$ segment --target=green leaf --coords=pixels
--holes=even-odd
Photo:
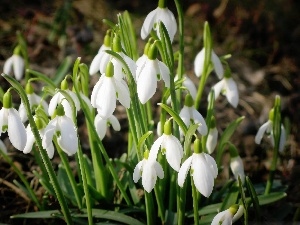
[[[74,205],[76,205],[76,199],[71,185],[66,171],[63,165],[59,163],[57,175],[58,182],[60,186],[62,191],[63,191],[65,196],[71,200]]]
[[[137,147],[138,151],[140,151],[142,146],[147,138],[154,132],[151,131],[149,131],[146,133],[139,139]]]
[[[273,193],[266,195],[259,195],[258,198],[260,206],[265,205],[276,202],[277,201],[281,200],[281,199],[286,197],[288,195],[284,192],[273,192]]]
[[[15,219],[15,218],[32,219],[45,219],[56,218],[62,216],[62,214],[57,210],[51,210],[47,211],[32,212],[21,214],[11,216],[10,218]]]
[[[162,48],[165,56],[166,62],[165,62],[170,70],[171,71],[172,71],[174,64],[174,56],[173,52],[172,45],[168,32],[164,24],[165,23],[160,22],[159,24],[160,38],[162,44]]]
[[[225,145],[229,140],[237,128],[239,124],[243,121],[244,117],[244,116],[237,118],[236,120],[230,123],[223,133],[220,139],[217,150],[216,153],[217,151],[216,161],[219,168],[220,165],[222,156]]]
[[[196,131],[199,126],[199,124],[193,124],[192,126],[191,124],[187,131],[185,135],[184,146],[184,152],[186,153],[186,157],[189,157],[190,156],[189,151],[193,135],[194,135]]]
[[[230,187],[229,191],[226,195],[225,199],[223,200],[222,205],[220,211],[226,210],[227,209],[231,206],[235,204],[236,204],[239,194],[239,186],[237,182],[234,182],[232,186]]]
[[[31,74],[35,76],[40,80],[44,82],[48,85],[55,89],[57,87],[56,83],[55,83],[46,75],[37,71],[31,70],[32,69],[27,69],[26,72]]]
[[[250,195],[251,200],[252,200],[255,211],[256,217],[257,215],[257,220],[260,221],[261,217],[261,212],[259,202],[256,191],[255,192],[255,188],[254,188],[252,183],[248,176],[247,175],[245,181],[247,189]]]
[[[177,123],[180,126],[183,131],[183,132],[185,136],[188,130],[187,126],[185,124],[178,114],[179,113],[176,113],[173,109],[166,105],[162,103],[158,103],[158,105],[159,105],[170,114]]]

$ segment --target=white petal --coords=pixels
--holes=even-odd
[[[141,31],[141,38],[144,40],[150,33],[153,27],[155,18],[156,17],[157,9],[159,8],[156,8],[156,9],[150,12],[145,19],[145,20],[142,26]]]
[[[156,175],[161,179],[165,178],[164,177],[164,172],[162,167],[159,163],[155,161],[153,167],[154,165],[155,172],[156,170]]]
[[[237,211],[233,217],[232,219],[232,223],[233,223],[239,219],[244,213],[244,209],[243,205],[239,205],[239,207]]]
[[[149,158],[147,159],[154,161],[156,161],[158,153],[158,152],[160,149],[160,147],[165,137],[165,135],[164,135],[160,137],[153,143],[153,144],[151,148],[149,154]]]
[[[27,153],[31,152],[33,145],[35,141],[35,138],[32,132],[30,125],[28,125],[26,129],[27,139],[26,145],[23,150],[23,153],[27,154]]]
[[[261,126],[258,131],[255,137],[255,142],[256,144],[260,144],[261,141],[263,136],[267,129],[269,129],[272,124],[273,123],[269,120]]]
[[[121,80],[124,78],[123,65],[120,61],[115,58],[114,57],[111,61],[114,67],[114,79]]]
[[[60,131],[60,135],[57,139],[58,143],[64,152],[65,152],[70,156],[76,153],[78,149],[78,139],[76,131],[74,125],[72,121],[69,117],[65,116],[59,116],[58,123],[59,128],[58,128]]]
[[[48,155],[50,159],[52,159],[54,154],[54,147],[52,142],[54,133],[56,130],[57,117],[51,121],[50,122],[45,128],[44,130],[44,134],[42,140],[42,145],[44,149],[46,149]]]
[[[226,79],[225,77],[226,85],[226,97],[228,101],[232,106],[236,108],[238,104],[239,99],[239,95],[236,83],[232,78]]]
[[[65,99],[62,99],[61,104],[63,106],[65,113],[66,116],[72,119],[73,119],[73,112],[72,108],[70,104],[67,100],[68,99],[63,98]]]
[[[207,162],[205,158],[204,153],[197,154],[193,153],[193,159],[191,167],[192,167],[193,171],[193,177],[194,183],[197,189],[200,193],[206,197],[209,197],[212,192],[213,188],[214,182],[213,174],[211,174],[211,169]]]
[[[166,87],[170,87],[170,73],[168,67],[162,62],[156,59],[158,63],[160,74],[165,83],[165,85]]]
[[[22,101],[19,107],[19,110],[18,110],[21,120],[23,123],[27,121],[28,117],[27,119],[27,113],[24,105]]]
[[[102,118],[99,114],[97,114],[94,121],[94,125],[99,136],[101,140],[104,138],[107,130],[107,120]]]
[[[116,92],[115,87],[113,82],[113,78],[105,77],[102,85],[98,92],[97,97],[96,108],[98,109],[98,113],[104,118],[107,118],[112,115],[116,107]]]
[[[207,135],[208,131],[208,129],[205,121],[201,114],[194,108],[193,109],[193,118],[195,123],[200,123],[200,125],[197,130],[198,130],[198,132],[202,135]]]
[[[213,178],[216,178],[218,174],[218,170],[217,165],[215,159],[208,154],[204,153],[203,154],[205,157],[206,161],[208,165],[211,170],[211,174],[213,175]]]
[[[157,177],[155,163],[157,161],[147,160],[148,161],[144,163],[143,167],[142,180],[142,184],[145,190],[149,193],[151,192],[154,187],[156,183]]]
[[[213,86],[214,94],[216,100],[219,96],[221,92],[224,87],[225,83],[225,78],[221,80],[219,82]]]
[[[224,217],[225,217],[225,214],[228,213],[226,209],[225,211],[220,212],[216,215],[212,221],[211,225],[220,225],[220,222],[222,222]]]
[[[216,52],[212,51],[211,58],[211,60],[214,66],[214,69],[219,79],[222,79],[224,75],[224,70],[221,62],[219,58],[215,53]]]
[[[24,72],[24,68],[25,64],[24,60],[21,56],[17,55],[13,55],[12,58],[13,56],[13,66],[14,74],[17,80],[21,80],[23,76]]]
[[[3,69],[3,73],[7,74],[8,75],[12,75],[11,72],[12,72],[13,62],[13,58],[12,56],[10,57],[5,61]]]
[[[155,22],[162,21],[167,29],[171,42],[173,41],[175,34],[177,30],[177,25],[176,20],[173,13],[167,8],[158,8],[158,12],[156,17],[157,21]],[[159,34],[159,30],[157,30],[158,34]],[[161,35],[157,35],[159,36]]]
[[[92,75],[96,74],[99,70],[101,59],[101,54],[98,53],[94,58],[91,63],[89,70],[89,74]]]
[[[201,76],[203,72],[204,62],[205,56],[205,52],[204,47],[196,56],[194,62],[194,71],[196,75],[196,76],[200,77]]]
[[[9,109],[8,118],[8,135],[11,142],[13,146],[17,149],[21,151],[23,150],[26,144],[27,139],[26,130],[24,124],[23,124],[19,115],[16,109],[12,108]]]
[[[9,109],[2,107],[2,109],[0,111],[0,132],[1,130],[0,135],[3,132],[5,132],[7,127],[8,121],[8,119]]]
[[[108,63],[112,60],[112,56],[109,54],[105,52],[100,53],[101,55],[100,69],[100,73],[103,74],[106,72],[106,68]],[[111,50],[110,48],[109,50]]]
[[[239,176],[242,182],[243,184],[245,180],[245,178],[243,162],[240,156],[238,156],[233,158],[232,158],[230,162],[230,167],[232,172],[235,177],[235,178],[237,181]]]
[[[135,80],[136,78],[136,74],[137,66],[135,62],[129,57],[127,55],[123,54],[123,58],[131,72],[132,75]]]
[[[62,98],[63,97],[61,93],[56,93],[51,99],[49,104],[48,113],[51,116],[53,116],[54,113],[58,104],[59,104]]]
[[[284,149],[286,140],[286,133],[285,129],[283,125],[281,125],[281,132],[279,146],[279,152],[280,152],[282,153]]]
[[[98,93],[100,89],[103,84],[103,79],[104,81],[105,74],[103,74],[97,82],[93,88],[91,95],[91,105],[95,108],[97,107],[97,103]]]
[[[76,109],[78,112],[80,109],[80,103],[76,94],[77,93],[72,92],[74,91],[67,90],[68,95],[69,94],[73,101]]]
[[[133,179],[135,183],[137,183],[141,176],[143,163],[144,163],[144,159],[138,163],[135,168],[133,172]]]
[[[90,99],[82,93],[80,91],[80,96],[83,101],[85,102],[88,107],[91,112],[92,110],[92,108],[94,107],[92,107]]]
[[[188,89],[189,93],[195,101],[195,99],[197,94],[197,90],[195,85],[193,81],[189,78],[187,76],[183,76],[185,77],[185,80],[183,82],[183,86],[184,86]]]
[[[140,67],[145,64],[148,58],[148,56],[144,54],[139,58],[138,58],[136,62],[137,69],[138,71],[138,67]]]
[[[194,153],[193,155],[189,157],[189,158],[185,160],[181,166],[180,170],[179,168],[178,177],[178,185],[182,188],[185,181],[186,177],[191,165],[193,158]]]
[[[190,107],[184,106],[181,110],[179,115],[187,127],[189,127],[190,124],[191,116],[193,116],[191,112],[190,112],[192,108]]]
[[[155,94],[157,86],[157,74],[156,69],[157,65],[156,65],[154,60],[149,60],[146,64],[143,70],[137,80],[137,88],[138,96],[142,104],[144,104]]]
[[[215,148],[217,144],[218,134],[217,128],[215,127],[209,130],[209,132],[208,137],[207,135],[206,147],[209,154],[212,154],[215,149]]]
[[[113,115],[111,115],[108,119],[108,120],[112,126],[115,131],[120,131],[121,127],[119,122],[117,118]]]
[[[181,144],[177,138],[172,135],[166,135],[166,137],[164,140],[164,142],[166,150],[166,158],[169,164],[174,170],[178,172],[180,168],[181,158],[182,160],[183,154],[183,149]]]
[[[122,105],[126,108],[130,108],[130,97],[129,88],[125,81],[123,80],[119,80],[115,79],[116,89],[117,94],[117,98]]]

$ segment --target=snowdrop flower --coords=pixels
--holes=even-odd
[[[214,151],[217,144],[218,136],[218,131],[216,127],[216,122],[214,116],[213,116],[211,120],[211,126],[210,126],[207,138],[206,144],[206,148],[209,154],[212,154]]]
[[[237,86],[236,82],[232,79],[231,75],[229,70],[225,70],[228,71],[229,71],[228,73],[226,72],[224,78],[216,84],[215,84],[213,88],[215,93],[215,99],[217,99],[217,98],[220,94],[221,93],[225,95],[228,101],[232,106],[236,108],[238,104],[239,99],[239,95]]]
[[[31,129],[31,127],[29,123],[28,126],[26,128],[27,140],[26,145],[23,150],[23,153],[27,154],[31,152],[33,145],[35,141],[35,138]],[[34,119],[40,135],[41,137],[42,138],[43,138],[45,129],[45,125],[42,120],[41,118],[35,116]],[[48,148],[51,148],[49,152],[46,148],[49,157],[51,158],[53,157],[54,149],[53,145]]]
[[[116,107],[117,98],[124,107],[129,108],[130,106],[130,101],[129,88],[124,80],[115,79],[114,74],[114,67],[111,61],[107,66],[106,73],[101,76],[99,80],[94,87],[92,91],[91,98],[91,102],[92,106],[98,110],[98,114],[104,119],[106,119],[112,115]]]
[[[25,127],[21,120],[20,116],[17,110],[12,107],[12,97],[10,93],[11,92],[6,92],[3,97],[3,106],[1,110],[0,111],[0,126],[1,132],[0,134],[6,131],[8,131],[8,135],[11,142],[13,146],[17,149],[21,151],[23,150],[26,144],[27,139]]]
[[[271,141],[272,146],[274,147],[275,145],[275,143],[273,129],[274,109],[272,109],[269,114],[269,120],[260,127],[255,137],[255,142],[256,144],[260,144],[264,134],[265,133],[267,134]],[[279,152],[283,152],[286,140],[286,132],[284,127],[281,123],[281,129],[279,145]]]
[[[48,105],[46,101],[39,96],[33,92],[33,89],[30,83],[27,83],[25,89],[30,106],[32,111],[34,111],[40,104],[43,108],[44,110],[48,115]],[[28,118],[27,117],[27,113],[24,105],[22,101],[21,103],[18,110],[21,118],[22,122],[26,122]]]
[[[244,168],[243,161],[239,155],[237,150],[234,145],[230,144],[229,148],[230,156],[230,167],[233,174],[237,181],[239,176],[243,185],[244,184],[245,178]]]
[[[67,117],[65,114],[63,106],[61,104],[57,106],[56,113],[57,116],[49,122],[49,123],[45,128],[42,143],[43,148],[46,149],[47,152],[50,159],[53,158],[54,152],[54,147],[52,141],[55,134],[57,138],[57,142],[60,147],[66,154],[70,156],[76,153],[78,148],[78,138],[74,124],[71,118]]]
[[[191,176],[193,176],[193,181],[198,191],[205,197],[209,197],[212,192],[214,184],[214,178],[216,178],[218,173],[217,165],[214,159],[208,154],[204,153],[200,153],[200,146],[201,144],[199,139],[196,139],[194,143],[194,153],[182,164],[178,174],[178,185],[182,188],[188,172],[191,168]]]
[[[135,79],[136,75],[136,69],[137,67],[135,62],[129,57],[122,52],[121,40],[120,39],[119,35],[115,35],[113,39],[113,46],[112,50],[122,57],[129,69],[134,79]],[[113,57],[111,61],[114,67],[114,77],[117,79],[121,80],[125,75],[124,70],[125,72],[124,66],[121,61],[120,61],[116,58]],[[104,67],[100,67],[100,71],[102,74],[105,73],[106,67],[102,66]],[[107,66],[107,65],[108,64],[104,65]]]
[[[13,70],[14,75],[17,80],[21,80],[24,74],[24,70],[25,64],[24,60],[20,55],[20,51],[19,47],[16,47],[14,51],[14,54],[9,58],[8,58],[4,64],[3,71],[6,74],[11,75]]]
[[[104,72],[106,67],[108,63],[111,59],[111,55],[105,52],[107,50],[111,50],[111,30],[108,30],[104,38],[104,42],[102,46],[100,48],[97,54],[92,61],[92,62],[89,69],[89,74],[92,75],[96,74],[98,71],[102,71],[102,73]]]
[[[116,131],[120,131],[121,127],[119,122],[117,118],[113,115],[109,116],[108,118],[104,119],[98,114],[97,114],[95,118],[94,123],[96,130],[101,140],[103,139],[106,133],[107,129],[107,127],[111,124],[114,130]]]
[[[228,209],[217,214],[214,218],[211,224],[212,225],[221,225],[219,224],[226,225],[230,225],[236,221],[243,215],[244,207],[241,205],[237,206],[239,205],[235,204]]]
[[[164,134],[156,140],[151,148],[149,156],[149,160],[150,159],[156,160],[158,152],[161,146],[162,152],[164,154],[166,154],[166,159],[169,164],[174,170],[178,172],[180,168],[180,166],[181,160],[183,156],[183,150],[182,146],[180,142],[176,137],[172,135],[171,130],[171,121],[169,120],[165,122],[164,127]]]
[[[171,42],[173,41],[175,34],[177,30],[177,25],[176,20],[173,14],[165,5],[164,1],[160,0],[157,8],[149,13],[146,18],[142,26],[141,31],[141,37],[143,40],[147,38],[153,28],[155,30],[159,38],[160,34],[158,26],[159,22],[162,22],[165,26],[168,32]]]
[[[199,124],[198,131],[201,135],[206,135],[208,131],[208,129],[205,121],[201,114],[194,108],[194,102],[190,94],[188,94],[187,96],[186,94],[184,106],[180,112],[179,116],[181,117],[183,121],[186,125],[188,127],[192,124]],[[180,131],[183,136],[181,128]]]
[[[149,158],[149,152],[147,149],[144,153],[144,159],[137,164],[134,170],[133,175],[133,179],[136,184],[141,177],[142,177],[142,184],[145,190],[149,193],[151,192],[154,187],[158,176],[161,179],[165,178],[164,177],[164,172],[162,167],[158,162],[154,160]]]
[[[143,64],[140,64],[137,68],[137,79],[136,77],[137,83],[137,90],[138,96],[142,104],[144,104],[155,94],[157,86],[157,81],[161,79],[161,76],[164,81],[166,87],[170,87],[170,72],[167,66],[162,62],[157,59],[157,49],[155,45],[155,43],[153,43],[150,47],[148,52],[148,56],[147,60],[145,60]]]
[[[195,60],[194,61],[194,70],[195,74],[199,77],[202,75],[203,71],[204,62],[205,56],[205,48],[203,48],[196,56]],[[215,71],[219,79],[221,79],[223,78],[224,70],[221,62],[219,58],[212,49],[211,56],[211,61]]]
[[[73,118],[73,113],[71,105],[65,97],[61,92],[57,92],[52,98],[50,101],[49,105],[48,112],[50,116],[53,116],[57,106],[60,104],[62,104],[64,108],[65,114],[67,117],[72,118]],[[68,88],[68,84],[65,78],[61,83],[61,90],[62,90],[66,91],[68,95],[70,95],[74,103],[76,111],[79,111],[80,109],[80,104],[76,94],[70,90]]]
[[[7,149],[5,145],[1,139],[0,141],[0,151],[1,151],[5,154],[7,154]]]

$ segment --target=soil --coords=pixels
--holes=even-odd
[[[245,166],[245,172],[250,178],[253,183],[258,184],[266,181],[272,154],[270,143],[265,138],[261,146],[254,144],[254,137],[260,125],[268,119],[268,113],[274,103],[275,96],[280,94],[282,102],[282,119],[288,131],[287,143],[276,172],[276,178],[281,184],[286,186],[288,196],[281,204],[292,208],[284,219],[291,218],[295,209],[300,203],[300,152],[299,148],[300,140],[298,133],[300,121],[300,74],[299,70],[300,60],[300,18],[299,14],[300,2],[294,0],[258,1],[215,1],[189,0],[184,4],[185,20],[185,28],[186,54],[185,58],[186,74],[198,84],[198,80],[193,73],[193,61],[196,54],[202,47],[202,31],[204,21],[209,21],[213,36],[215,52],[219,55],[231,54],[232,56],[228,61],[232,71],[232,75],[238,84],[240,96],[239,106],[235,109],[229,106],[224,96],[218,99],[216,108],[219,133],[223,131],[229,123],[240,116],[246,116],[231,141],[238,147]],[[33,69],[50,75],[54,73],[62,60],[67,55],[75,59],[80,56],[82,62],[89,64],[102,43],[103,36],[108,27],[102,23],[102,19],[107,18],[115,22],[117,13],[126,9],[131,13],[137,34],[147,13],[156,7],[156,1],[125,0],[101,1],[94,0],[60,1],[43,1],[39,0],[27,1],[15,0],[17,1],[2,0],[0,11],[0,69],[11,54],[16,43],[16,30],[20,31],[27,41],[30,61]],[[0,157],[0,223],[19,224],[21,222],[8,218],[12,215],[20,213],[36,211],[37,209],[15,185],[13,181],[18,177],[10,166]],[[14,163],[31,183],[38,196],[42,199],[45,193],[32,173],[33,170],[39,170],[31,154],[25,155],[9,146],[9,155]],[[126,148],[128,125],[124,109],[120,106],[117,110],[117,115],[121,122],[122,129],[120,133],[112,132],[103,141],[107,149],[115,149],[109,153],[111,157],[119,157]],[[80,133],[83,143],[83,148],[88,149],[85,129],[80,127]],[[61,9],[65,18],[54,27],[54,18]],[[218,80],[213,74],[208,81],[209,88]],[[200,113],[205,111],[207,104],[204,100],[200,107]],[[4,80],[0,77],[1,87],[6,90],[8,86]],[[9,145],[6,133],[0,137]],[[223,179],[229,179],[230,173],[223,173]],[[170,7],[175,13],[175,5],[170,2]],[[225,154],[224,165],[228,165],[228,158]],[[54,165],[59,164],[59,158],[53,160]],[[178,40],[175,36],[174,45],[178,47]],[[23,224],[32,224],[31,221],[22,221]],[[142,53],[144,43],[140,41]],[[38,221],[37,224],[44,224],[44,221]],[[266,213],[267,220],[272,220]],[[206,94],[210,91],[207,87]],[[51,205],[51,200],[46,203]],[[93,77],[92,82],[97,80]]]

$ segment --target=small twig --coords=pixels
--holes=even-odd
[[[19,195],[21,197],[28,202],[30,202],[31,201],[23,191],[19,188],[13,184],[1,178],[0,179],[0,183],[2,183],[8,187],[15,191],[15,193]]]

